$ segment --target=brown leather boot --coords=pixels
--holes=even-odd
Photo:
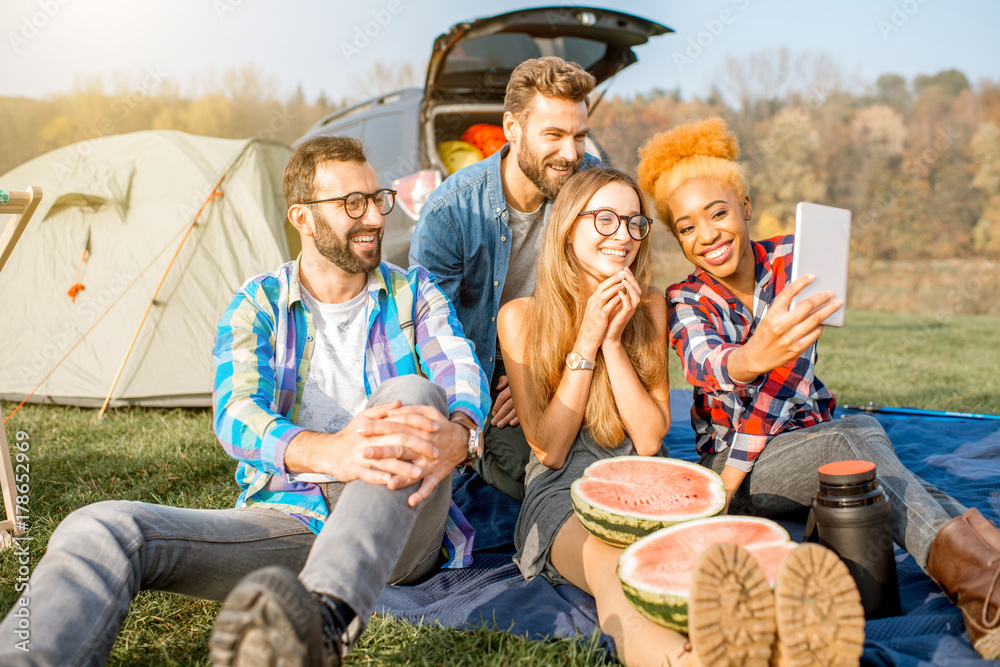
[[[974,508],[968,510],[964,516],[952,519],[941,528],[932,543],[927,566],[928,573],[941,587],[962,612],[968,634],[973,646],[980,655],[988,659],[1000,659],[1000,530]]]

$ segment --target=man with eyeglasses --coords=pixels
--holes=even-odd
[[[576,172],[602,164],[583,150],[589,129],[587,97],[595,85],[594,77],[577,64],[554,56],[526,60],[513,71],[505,93],[503,127],[508,143],[491,156],[450,176],[428,199],[422,209],[411,244],[409,261],[426,267],[452,301],[461,322],[491,383],[492,417],[484,432],[485,454],[474,467],[484,480],[519,501],[524,497],[525,470],[530,450],[516,415],[497,338],[496,315],[507,302],[533,294],[536,269],[544,231],[554,199],[565,181]]]
[[[451,470],[481,454],[480,430],[490,403],[487,380],[447,298],[421,266],[404,271],[380,261],[384,218],[393,208],[395,192],[382,188],[358,141],[346,137],[320,137],[299,145],[286,167],[282,181],[289,219],[299,232],[303,249],[299,258],[240,286],[218,325],[215,347],[214,430],[224,450],[239,462],[235,476],[242,490],[233,510],[198,510],[122,501],[99,502],[71,513],[52,534],[47,551],[31,578],[31,654],[15,650],[13,641],[0,641],[0,665],[89,665],[106,663],[130,604],[140,590],[153,589],[226,602],[216,620],[209,653],[214,665],[337,665],[361,635],[384,585],[414,582],[438,567],[463,567],[471,563],[471,527],[451,501]],[[12,638],[18,621],[12,613],[0,627],[0,637]]]

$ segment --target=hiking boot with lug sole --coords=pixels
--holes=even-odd
[[[216,620],[210,642],[210,661],[216,667],[339,667],[342,653],[338,631],[324,632],[324,618],[318,596],[305,589],[293,573],[281,567],[268,567],[253,572],[242,579],[229,594]]]
[[[857,587],[846,566],[834,552],[817,544],[802,544],[785,557],[779,569],[774,590],[778,640],[775,656],[777,665],[792,667],[852,667],[860,664],[864,641],[864,611]]]
[[[742,547],[731,544],[717,544],[708,548],[698,557],[693,574],[688,604],[690,642],[698,658],[705,667],[766,667],[770,664],[775,636],[775,605],[770,585],[754,558]]]

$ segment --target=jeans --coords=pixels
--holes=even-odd
[[[909,471],[899,460],[885,432],[877,420],[866,414],[827,422],[807,428],[779,434],[770,440],[733,498],[729,510],[731,514],[765,516],[804,512],[809,509],[818,487],[818,468],[827,463],[845,460],[865,460],[875,463],[879,482],[887,495],[891,508],[891,526],[894,541],[911,554],[921,568],[925,569],[932,543],[939,529],[949,520],[965,513],[966,509],[951,497]],[[720,473],[725,467],[728,451],[702,456],[701,463]]]
[[[407,499],[416,487],[396,491],[359,481],[345,483],[328,520],[317,537],[298,520],[279,510],[266,508],[197,510],[126,501],[104,501],[75,510],[58,526],[29,582],[30,654],[15,648],[17,619],[10,614],[0,625],[0,665],[105,665],[133,598],[142,590],[158,590],[221,602],[241,578],[260,567],[279,565],[294,571],[308,589],[333,595],[347,602],[362,620],[368,618],[385,583],[407,583],[428,574],[436,565],[451,499],[450,478],[446,478],[426,501],[416,508],[407,507]],[[420,376],[402,376],[383,383],[369,399],[369,406],[400,399],[405,404],[426,404],[448,414],[445,390]]]

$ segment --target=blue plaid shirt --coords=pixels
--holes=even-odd
[[[219,322],[213,353],[216,369],[213,397],[215,432],[226,452],[240,462],[235,477],[242,490],[236,507],[270,507],[290,513],[318,534],[328,515],[327,504],[318,484],[288,479],[283,457],[289,442],[303,430],[296,423],[316,336],[312,315],[301,298],[297,260],[247,281],[237,292]],[[418,266],[405,270],[383,262],[373,273],[366,305],[367,335],[363,383],[368,397],[381,382],[398,375],[421,373],[445,389],[450,412],[463,412],[481,427],[490,407],[489,385],[450,303],[424,268]],[[453,503],[443,546],[448,551],[449,567],[461,567],[471,563],[472,529]],[[402,289],[409,290],[413,309],[411,316],[399,317],[396,295]],[[414,326],[415,360],[404,328]]]

